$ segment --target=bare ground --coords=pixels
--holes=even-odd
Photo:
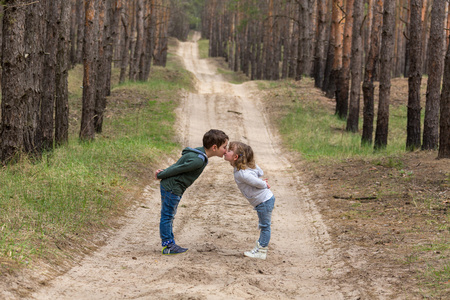
[[[119,230],[107,233],[107,243],[61,276],[54,278],[53,274],[42,274],[34,280],[40,284],[39,288],[23,277],[11,279],[11,285],[28,285],[33,292],[30,296],[5,295],[8,299],[230,299],[420,299],[423,295],[417,282],[419,271],[423,266],[423,260],[413,260],[410,249],[419,242],[424,244],[431,243],[436,238],[448,240],[448,231],[435,230],[437,222],[449,221],[447,213],[449,160],[435,161],[436,152],[414,153],[401,158],[401,168],[396,168],[391,161],[380,162],[350,161],[329,167],[306,164],[299,156],[285,151],[276,132],[270,124],[271,109],[263,94],[257,91],[254,81],[237,86],[227,83],[207,60],[199,60],[195,42],[180,43],[179,54],[184,60],[187,68],[198,78],[198,93],[186,94],[179,109],[179,138],[183,146],[199,146],[204,132],[211,128],[219,128],[228,133],[231,139],[249,143],[254,148],[258,163],[265,171],[276,197],[276,206],[273,217],[273,232],[268,259],[263,261],[246,258],[242,253],[252,247],[258,235],[256,214],[238,191],[232,178],[232,168],[220,158],[213,158],[202,175],[184,195],[174,224],[177,243],[190,249],[186,254],[168,257],[162,256],[158,232],[160,199],[158,182],[150,179],[147,187],[140,193],[138,203],[128,214]],[[416,194],[431,192],[441,205],[429,211],[434,217],[419,212],[428,207],[417,204]],[[382,197],[362,199],[380,192],[383,188],[396,190]],[[158,167],[163,168],[173,163],[173,159],[163,157]],[[436,263],[442,263],[438,256],[444,255],[439,249],[426,255],[435,256]]]

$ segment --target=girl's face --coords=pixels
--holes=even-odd
[[[230,148],[229,148],[224,155],[224,159],[229,162],[230,162],[230,165],[234,166],[234,162],[238,159],[238,155],[234,153],[234,150]]]

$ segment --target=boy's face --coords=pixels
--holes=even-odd
[[[217,156],[219,157],[223,157],[224,155],[227,151],[228,140],[227,142],[226,140],[226,142],[216,149],[216,151],[215,151]]]

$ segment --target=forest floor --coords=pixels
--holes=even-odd
[[[342,284],[360,286],[367,291],[376,291],[378,287],[388,287],[395,292],[385,299],[450,299],[450,159],[437,159],[438,151],[415,151],[404,153],[400,156],[366,159],[353,158],[342,162],[330,161],[322,163],[306,163],[298,153],[290,153],[293,164],[301,173],[307,185],[317,187],[313,189],[313,198],[324,221],[331,239],[337,250],[339,261],[345,262],[344,274],[334,277]],[[324,96],[321,91],[313,87],[313,82],[296,82],[299,93],[295,95],[283,88],[271,89],[266,92],[265,110],[270,113],[270,117],[276,124],[280,112],[286,112],[286,107],[295,109],[293,98],[320,104],[328,108],[331,117],[334,113],[335,101]],[[405,106],[408,98],[408,78],[397,78],[392,80],[391,95],[391,107]],[[369,293],[360,299],[383,299],[383,296]],[[422,98],[425,102],[426,81],[422,85]],[[334,128],[344,134],[346,128]]]
[[[108,232],[106,244],[55,279],[51,274],[43,274],[35,285],[28,283],[33,293],[21,298],[34,299],[332,299],[445,299],[450,290],[450,281],[435,282],[439,288],[422,284],[427,269],[441,267],[449,262],[449,219],[450,199],[449,188],[450,160],[436,160],[437,152],[415,152],[377,162],[355,159],[337,163],[314,164],[304,161],[301,156],[286,150],[273,124],[283,102],[266,100],[280,91],[259,92],[254,81],[234,86],[219,76],[212,60],[199,60],[196,42],[180,43],[178,53],[184,60],[187,69],[196,75],[198,93],[187,93],[178,110],[178,135],[182,146],[200,146],[203,133],[212,128],[222,129],[234,140],[240,140],[252,146],[259,164],[265,172],[276,198],[276,207],[273,214],[272,238],[267,261],[245,258],[242,253],[252,248],[258,236],[257,217],[234,183],[231,166],[219,157],[212,158],[203,174],[184,195],[174,223],[175,236],[179,245],[190,248],[186,254],[162,257],[159,239],[159,183],[149,178],[148,184],[137,197],[135,206],[129,212],[119,230]],[[156,168],[165,168],[174,162],[177,157],[163,157]],[[333,104],[315,90],[307,88],[317,100]]]

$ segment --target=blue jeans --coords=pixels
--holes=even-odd
[[[164,189],[161,184],[160,188],[161,192],[161,207],[160,230],[160,235],[162,242],[162,246],[167,246],[167,244],[174,242],[173,227],[173,222],[177,209],[179,203],[181,199],[181,196],[176,195],[171,192]]]
[[[260,235],[258,242],[263,247],[267,247],[269,243],[271,236],[271,219],[273,208],[274,210],[275,196],[266,201],[258,205],[254,208],[257,212],[259,221]]]

